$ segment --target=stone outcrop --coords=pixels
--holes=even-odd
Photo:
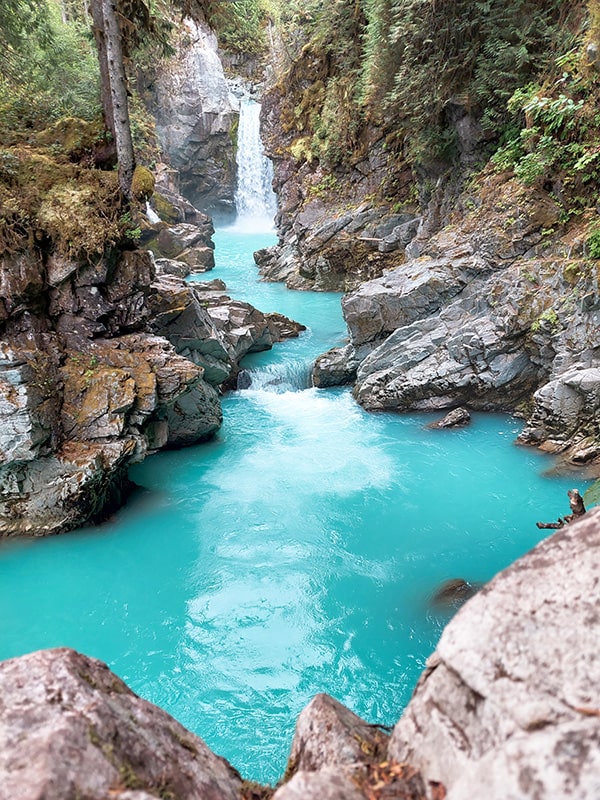
[[[413,180],[412,171],[391,148],[386,132],[373,123],[362,131],[360,145],[344,165],[331,166],[312,155],[310,128],[320,109],[316,97],[326,78],[327,67],[307,47],[289,66],[289,72],[266,90],[262,102],[261,124],[265,149],[274,166],[274,186],[278,199],[277,227],[280,245],[259,252],[256,259],[264,280],[284,281],[289,288],[329,291],[349,291],[402,261],[404,248],[416,234],[421,222],[420,211],[409,195]]]
[[[464,405],[472,409],[516,411],[527,416],[535,408],[520,440],[563,452],[579,463],[599,458],[600,432],[596,423],[599,397],[597,327],[600,322],[600,297],[596,265],[585,258],[580,242],[545,241],[546,232],[557,224],[558,210],[552,199],[496,179],[489,179],[488,193],[495,192],[498,211],[488,205],[463,217],[459,225],[449,226],[428,239],[414,240],[407,248],[407,260],[381,277],[363,284],[341,301],[351,337],[350,346],[321,356],[315,367],[315,380],[320,386],[352,381],[355,373],[355,396],[365,408],[375,410],[439,410]],[[508,228],[504,222],[507,213],[512,221]]]
[[[596,643],[600,630],[598,611],[600,577],[597,551],[600,546],[600,510],[594,509],[580,521],[561,530],[508,568],[472,598],[447,626],[403,716],[393,731],[389,752],[392,758],[411,761],[427,781],[443,781],[449,800],[481,795],[498,800],[524,798],[596,798],[600,768],[600,716],[598,706],[600,663]]]
[[[278,216],[282,244],[258,251],[255,258],[264,280],[285,282],[289,289],[309,289],[321,291],[349,291],[363,282],[380,275],[385,269],[397,264],[399,243],[407,237],[406,230],[416,233],[417,221],[413,213],[398,214],[383,206],[376,206],[368,202],[344,213],[319,199],[313,199]],[[282,187],[275,182],[281,200]]]
[[[139,246],[151,251],[155,257],[155,269],[158,274],[169,274],[184,278],[191,274],[202,273],[211,270],[215,267],[213,234],[214,230],[211,218],[196,211],[194,223],[182,222],[171,226],[162,221],[147,225],[142,232]]]
[[[188,731],[165,712],[138,697],[102,663],[67,649],[38,652],[0,664],[0,800],[38,800],[43,797],[47,800],[104,800],[109,797],[124,800],[149,800],[156,798],[176,797],[188,800],[239,800],[242,783],[240,777],[224,760],[213,754],[202,740]]]
[[[162,275],[153,284],[149,304],[152,311],[151,329],[167,338],[179,353],[204,369],[204,379],[213,386],[218,386],[226,382],[230,384],[237,374],[239,362],[248,353],[270,349],[274,343],[296,336],[304,326],[278,314],[264,314],[247,302],[232,299],[225,291],[226,287],[222,281],[187,283],[173,275]]]
[[[152,86],[153,104],[159,141],[171,164],[180,174],[180,190],[196,207],[209,213],[231,211],[234,199],[235,179],[234,131],[238,113],[237,103],[230,94],[218,53],[216,36],[206,25],[186,19],[180,27],[179,39],[175,46],[175,55],[162,66]]]
[[[207,440],[220,428],[222,416],[218,393],[222,384],[235,379],[239,360],[248,352],[269,348],[294,328],[292,321],[276,323],[248,304],[230,300],[219,283],[194,286],[171,274],[158,275],[150,251],[113,249],[93,260],[76,260],[53,254],[46,256],[25,250],[3,258],[0,264],[2,342],[0,352],[0,535],[57,533],[103,518],[122,502],[130,488],[127,467],[161,448],[185,446]],[[166,247],[188,251],[209,238],[210,220],[196,227],[188,223],[158,229]]]

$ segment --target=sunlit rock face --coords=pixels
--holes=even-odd
[[[233,132],[238,115],[238,103],[229,91],[217,50],[217,38],[206,25],[185,20],[180,32],[175,54],[160,70],[153,88],[157,133],[163,150],[168,154],[171,165],[180,172],[181,192],[197,207],[203,211],[215,212],[233,210],[236,172]]]

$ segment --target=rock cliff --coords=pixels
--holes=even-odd
[[[239,360],[249,351],[268,348],[283,337],[282,327],[249,305],[231,300],[220,286],[187,285],[181,276],[167,274],[149,250],[135,249],[130,236],[134,220],[118,206],[115,175],[52,159],[43,151],[14,148],[14,175],[0,186],[0,197],[15,213],[0,220],[0,335],[0,535],[56,533],[100,519],[122,502],[129,489],[127,466],[164,447],[179,447],[209,439],[218,429],[222,420],[218,387],[236,376]],[[180,258],[181,274],[212,266],[211,220],[194,211],[195,225],[184,223],[171,227],[162,222],[151,231],[163,253]]]
[[[314,369],[317,386],[355,381],[354,395],[364,407],[374,410],[442,409],[465,405],[475,409],[518,412],[529,420],[519,440],[566,453],[576,463],[595,461],[600,455],[600,431],[597,426],[600,304],[597,262],[587,256],[583,237],[558,231],[560,208],[550,194],[526,188],[507,178],[490,175],[480,192],[481,205],[458,216],[456,221],[429,238],[417,236],[406,248],[405,260],[381,277],[365,283],[344,298],[342,304],[350,335],[350,346],[323,355]]]
[[[261,122],[266,151],[274,166],[274,188],[278,197],[277,226],[280,244],[258,253],[256,259],[265,280],[284,281],[289,288],[328,291],[347,291],[357,287],[361,282],[379,276],[398,259],[398,253],[415,235],[420,222],[418,206],[408,201],[413,177],[406,165],[396,165],[386,151],[387,145],[385,132],[374,126],[370,128],[364,146],[357,154],[351,166],[334,170],[312,158],[303,146],[301,123],[291,121],[294,115],[291,105],[311,93],[311,68],[300,59],[291,69],[292,75],[266,91],[262,104]],[[393,176],[395,202],[384,199],[391,180]]]
[[[187,18],[179,28],[177,41],[173,43],[175,53],[167,62],[162,64],[151,87],[152,108],[156,118],[156,130],[163,151],[167,155],[172,166],[180,173],[180,191],[197,207],[206,212],[231,212],[233,208],[236,175],[235,154],[235,137],[239,108],[239,104],[230,93],[218,52],[216,36],[205,23],[197,23]]]
[[[463,606],[446,628],[403,715],[390,736],[325,695],[317,695],[299,717],[286,773],[276,790],[244,782],[234,770],[164,712],[134,695],[103,663],[66,649],[42,651],[0,663],[0,800],[100,798],[110,797],[139,800],[169,796],[191,798],[269,798],[276,800],[385,800],[457,800],[480,795],[493,800],[597,800],[600,769],[600,660],[595,648],[600,631],[600,561],[594,556],[600,545],[600,509],[593,509],[579,521],[554,534],[493,579]]]

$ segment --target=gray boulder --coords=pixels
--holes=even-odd
[[[312,376],[313,385],[319,388],[324,388],[349,384],[353,383],[356,378],[357,370],[360,363],[360,359],[352,345],[347,345],[343,347],[334,348],[319,356],[313,365]]]
[[[124,800],[150,800],[154,798],[179,797],[189,800],[239,800],[241,778],[225,761],[212,753],[202,740],[185,729],[165,712],[137,696],[101,662],[65,648],[38,652],[0,663],[0,800],[105,800],[109,797]]]
[[[394,729],[389,748],[390,758],[408,761],[421,771],[425,781],[441,781],[447,789],[447,800],[462,800],[466,797],[484,797],[494,800],[533,800],[539,798],[594,800],[600,793],[600,716],[598,696],[600,681],[600,655],[596,644],[600,635],[600,561],[594,555],[600,546],[600,509],[594,509],[580,520],[556,533],[500,574],[469,601],[446,628],[404,714]]]
[[[600,456],[600,444],[597,440],[597,420],[600,413],[600,367],[586,367],[581,364],[574,366],[542,386],[534,395],[534,410],[519,438],[521,443],[538,444],[542,441],[544,449],[556,452],[570,448],[572,460],[583,462],[590,461]]]
[[[333,698],[325,694],[317,694],[298,717],[288,765],[288,773],[298,771],[317,771],[325,767],[336,765],[353,765],[364,761],[367,755],[374,760],[383,760],[387,753],[388,736],[375,726],[370,725]]]
[[[463,427],[470,424],[471,420],[471,416],[467,408],[460,407],[452,410],[441,419],[432,423],[427,427],[434,429],[441,429],[448,428]]]
[[[485,271],[485,264],[477,257],[469,256],[461,259],[421,259],[403,264],[382,277],[363,284],[360,288],[343,298],[342,306],[353,344],[357,346],[373,340],[380,340],[399,328],[432,314],[461,292],[470,278]]]

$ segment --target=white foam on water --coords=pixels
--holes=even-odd
[[[260,424],[268,428],[257,445],[248,449],[216,477],[219,492],[233,493],[242,504],[261,494],[265,504],[275,497],[285,498],[278,503],[289,504],[303,502],[306,496],[346,495],[371,487],[384,488],[398,478],[392,458],[377,444],[377,434],[371,426],[365,424],[364,413],[356,405],[349,394],[335,395],[316,389],[280,393],[249,389],[243,393],[266,414],[269,422]],[[261,479],[257,489],[257,475]]]

